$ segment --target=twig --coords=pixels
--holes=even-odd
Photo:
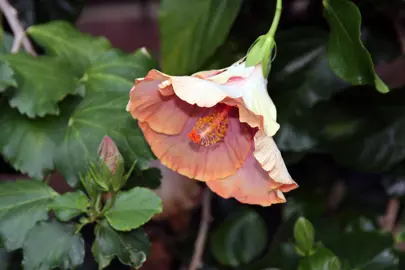
[[[384,216],[380,218],[380,225],[382,230],[385,231],[390,232],[394,229],[396,222],[397,217],[400,206],[400,203],[398,199],[394,198],[389,200],[387,207],[386,212]]]
[[[204,195],[202,206],[202,210],[201,221],[199,230],[195,245],[194,253],[190,265],[189,270],[196,270],[200,268],[205,247],[209,225],[211,221],[211,193],[209,189],[206,189]]]
[[[32,55],[35,56],[37,55],[30,41],[26,35],[24,29],[19,20],[17,12],[15,8],[6,0],[0,0],[0,9],[6,18],[13,32],[14,36],[14,41],[12,47],[12,53],[17,53],[20,48],[22,43],[25,50]]]

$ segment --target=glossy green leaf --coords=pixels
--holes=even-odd
[[[58,115],[60,112],[58,104],[66,95],[76,93],[76,79],[73,73],[66,64],[59,59],[44,56],[40,57],[35,57],[22,53],[17,54],[9,54],[4,56],[0,56],[0,59],[6,59],[14,71],[16,80],[18,84],[18,88],[14,89],[9,100],[10,106],[18,109],[19,112],[27,115],[31,118],[39,116],[44,116],[48,114]]]
[[[73,269],[82,264],[84,260],[85,251],[84,246],[84,241],[80,234],[75,234],[73,225],[60,223],[55,221],[50,222],[45,222],[37,224],[29,233],[24,244],[23,251],[24,255],[23,264],[25,270],[46,270],[56,268],[58,267],[62,269]]]
[[[239,11],[241,4],[241,0],[224,0],[220,1],[212,0],[163,0],[160,6],[159,15],[160,36],[161,38],[162,66],[164,72],[175,75],[183,75],[198,70],[224,41]]]
[[[64,193],[63,195],[56,197],[52,203],[50,204],[49,208],[53,210],[57,218],[62,221],[66,222],[79,215],[86,212],[90,204],[89,200],[85,194],[79,190],[79,191]]]
[[[381,172],[389,170],[402,161],[405,157],[405,152],[402,146],[402,139],[405,135],[405,122],[403,105],[397,106],[376,108],[366,111],[357,117],[360,129],[356,128],[356,132],[350,136],[344,137],[337,141],[331,140],[330,150],[335,160],[341,164],[363,171],[374,172]],[[331,127],[338,123],[327,121],[324,125]],[[343,123],[342,124],[347,126],[349,122]]]
[[[80,32],[70,23],[63,21],[53,21],[48,23],[32,26],[28,28],[27,33],[38,43],[43,47],[49,55],[58,56],[65,59],[75,69],[78,74],[83,74],[85,70],[89,67],[91,63],[97,60],[99,56],[107,51],[110,47],[109,41],[104,37],[100,37],[96,38]]]
[[[0,93],[2,92],[9,87],[16,87],[17,85],[17,83],[14,76],[14,72],[7,61],[1,60],[0,61]]]
[[[118,194],[114,204],[105,214],[106,217],[110,225],[115,229],[121,231],[128,231],[139,227],[148,221],[156,214],[160,213],[162,210],[162,203],[160,199],[153,191],[149,189],[136,187],[128,191],[123,191]]]
[[[246,210],[231,214],[212,234],[210,241],[210,250],[217,261],[224,265],[235,267],[251,262],[255,258],[263,251],[267,243],[267,229],[263,220],[257,213],[251,210]]]
[[[42,182],[30,180],[32,181],[26,181],[6,182],[0,184],[0,237],[7,250],[14,250],[21,247],[27,234],[38,221],[45,220],[48,218],[48,205],[58,194]]]
[[[310,221],[303,217],[300,217],[296,222],[294,228],[294,236],[297,248],[303,253],[307,255],[311,254],[314,245],[315,233],[314,228]]]
[[[125,189],[129,189],[133,188],[137,186],[140,187],[144,187],[152,189],[157,189],[161,184],[161,182],[162,174],[160,170],[156,168],[149,168],[149,169],[141,171],[136,171],[132,173],[125,186],[124,187]]]
[[[382,233],[377,231],[367,232],[363,232],[359,231],[343,233],[330,233],[328,230],[322,240],[325,246],[334,251],[335,254],[343,261],[348,261],[352,268],[365,269],[377,269],[375,268],[368,268],[369,264],[371,267],[373,264],[378,265],[378,264],[392,266],[398,265],[398,258],[393,254],[391,250],[393,243],[392,236],[388,233]],[[384,267],[379,269],[385,269]]]
[[[328,53],[329,63],[332,69],[338,76],[355,85],[361,85],[365,84],[374,85],[379,92],[384,93],[389,92],[389,88],[378,76],[375,72],[373,63],[369,53],[363,44],[360,38],[361,15],[359,10],[353,2],[346,0],[323,0],[324,12],[324,16],[328,21],[331,29],[328,48]]]
[[[92,247],[92,251],[95,258],[99,265],[99,269],[103,269],[108,266],[116,256],[123,264],[139,269],[145,261],[150,249],[150,243],[142,229],[139,229],[128,232],[119,232],[110,227],[105,220],[96,226],[95,233],[96,237]]]
[[[313,150],[318,143],[317,137],[312,134],[308,127],[308,122],[312,122],[311,117],[306,114],[307,110],[314,106],[321,101],[328,100],[334,95],[344,89],[348,85],[344,81],[340,79],[333,73],[328,64],[326,53],[326,36],[324,32],[313,28],[304,28],[300,27],[292,30],[279,31],[277,38],[277,57],[273,64],[271,76],[269,78],[269,83],[270,95],[274,101],[277,108],[278,118],[281,126],[275,137],[278,147],[283,151],[301,152],[311,150]]]
[[[337,257],[329,250],[325,248],[320,248],[312,255],[308,257],[304,258],[303,258],[299,265],[298,270],[341,270],[341,263],[338,257]]]

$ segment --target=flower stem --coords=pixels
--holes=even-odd
[[[282,0],[277,0],[276,6],[275,13],[272,24],[267,34],[266,35],[274,38],[275,34],[277,30],[281,15],[282,9]]]

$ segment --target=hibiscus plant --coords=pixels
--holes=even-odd
[[[80,18],[104,16],[87,11],[88,3],[74,0],[46,1],[0,0],[0,154],[2,161],[14,174],[0,178],[0,270],[18,269],[35,270],[60,269],[277,269],[284,270],[301,269],[404,269],[404,241],[402,203],[405,152],[403,146],[405,85],[403,54],[405,50],[404,1],[353,0],[160,0],[157,13],[161,53],[143,47],[129,53],[114,47],[107,37],[87,34],[79,30]],[[125,4],[119,10],[123,17],[129,7],[141,8],[139,3]],[[121,1],[111,1],[112,7]]]

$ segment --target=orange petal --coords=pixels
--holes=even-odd
[[[248,125],[240,123],[237,117],[236,108],[229,112],[227,133],[223,140],[213,145],[207,146],[197,145],[189,140],[188,134],[193,128],[198,118],[202,116],[208,115],[210,110],[206,108],[198,108],[193,116],[188,120],[180,134],[171,136],[155,132],[146,122],[139,122],[139,125],[143,131],[145,137],[156,157],[167,167],[187,177],[203,181],[210,181],[227,177],[234,174],[242,165],[248,153],[253,142],[252,131]]]
[[[291,177],[287,169],[280,152],[274,141],[272,137],[266,136],[263,131],[259,130],[256,134],[254,138],[254,143],[255,149],[253,154],[256,159],[261,165],[264,170],[268,172],[268,174],[274,181],[276,186],[281,186],[284,192],[297,188],[297,185]]]
[[[251,151],[248,155],[243,166],[236,174],[221,180],[207,182],[207,186],[221,197],[228,198],[232,197],[243,203],[265,206],[269,206],[273,204],[287,202],[282,191],[291,190],[291,187],[285,188],[284,186],[274,182],[253,156]]]
[[[128,104],[127,109],[133,117],[141,121],[146,121],[154,131],[170,135],[179,134],[183,127],[191,115],[193,110],[193,106],[187,103],[182,101],[175,95],[169,96],[165,96],[160,93],[158,85],[167,78],[157,71],[151,70],[145,79],[137,80],[135,86],[131,89],[130,96],[130,100]]]

